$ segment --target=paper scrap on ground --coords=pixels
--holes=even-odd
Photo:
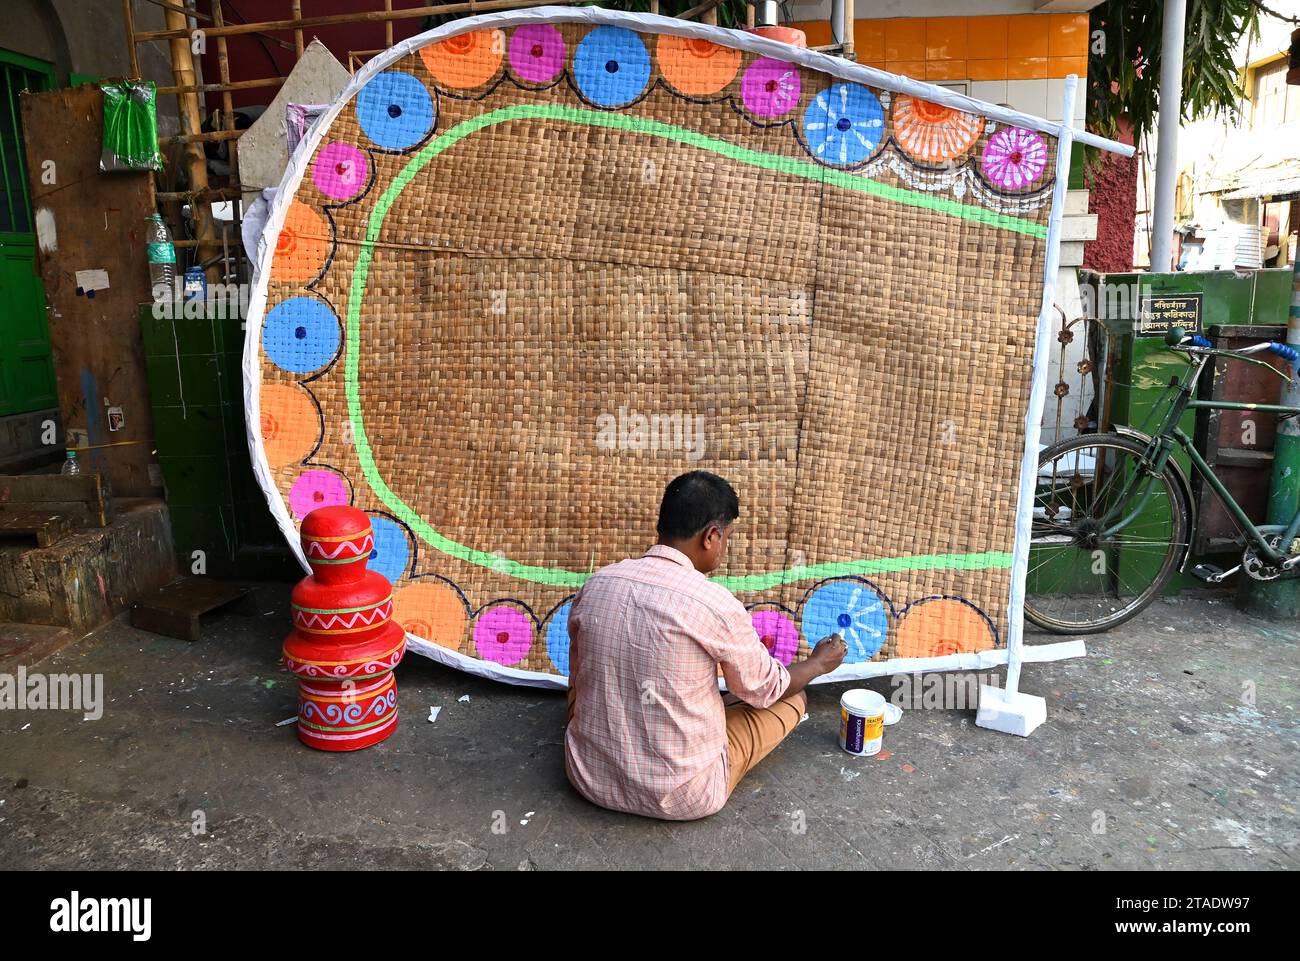
[[[462,696],[458,698],[458,702],[464,703],[468,703],[470,701],[470,697],[468,694]]]
[[[428,722],[433,724],[436,720],[441,710],[441,706],[431,706],[429,710]]]
[[[76,286],[86,291],[109,289],[110,285],[107,271],[102,269],[91,269],[89,270],[79,270],[75,272]]]
[[[296,715],[276,723],[276,727],[282,727],[294,723],[299,719]]]

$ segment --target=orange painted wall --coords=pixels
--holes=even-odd
[[[1089,19],[1086,13],[856,20],[854,38],[858,62],[921,80],[1016,80],[1062,78],[1071,73],[1084,77],[1087,71]],[[806,32],[809,47],[831,44],[829,21],[810,21],[793,24]]]

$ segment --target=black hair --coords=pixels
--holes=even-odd
[[[660,538],[676,540],[690,539],[713,524],[725,529],[739,516],[739,499],[733,487],[723,478],[707,471],[697,470],[679,476],[667,485],[660,507],[657,529]]]

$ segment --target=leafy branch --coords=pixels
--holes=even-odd
[[[1108,0],[1092,10],[1087,112],[1088,126],[1101,135],[1114,138],[1120,133],[1122,119],[1128,119],[1136,143],[1142,144],[1154,127],[1159,107],[1159,81],[1164,3],[1159,0]],[[1186,122],[1221,114],[1236,116],[1244,93],[1239,82],[1239,67],[1235,61],[1235,50],[1242,37],[1258,38],[1260,12],[1275,15],[1256,0],[1187,0],[1181,117]]]

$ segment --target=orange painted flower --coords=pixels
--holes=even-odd
[[[268,465],[274,468],[300,462],[310,454],[320,439],[320,418],[314,405],[303,389],[282,384],[262,384],[260,398],[260,428]]]
[[[950,654],[988,650],[996,645],[988,622],[974,606],[954,598],[933,598],[918,602],[907,609],[899,620],[895,634],[897,642],[897,657],[901,658],[942,656]]]
[[[330,248],[330,231],[326,219],[312,207],[296,201],[290,205],[277,241],[271,271],[272,280],[293,283],[305,283],[315,278],[323,267]]]
[[[979,139],[983,123],[982,117],[906,95],[896,97],[894,112],[894,136],[900,147],[910,156],[922,162],[939,163],[953,159],[972,147]]]
[[[657,40],[657,56],[661,73],[670,85],[679,92],[690,95],[706,95],[716,93],[728,85],[735,77],[741,61],[741,51],[704,40],[663,34]]]
[[[421,48],[419,53],[425,65],[440,84],[455,89],[477,87],[487,82],[496,74],[502,62],[506,48],[505,33],[498,29],[467,32]]]
[[[425,581],[405,587],[394,596],[394,618],[409,633],[454,651],[459,648],[465,633],[467,618],[465,605],[458,593],[448,583]]]

